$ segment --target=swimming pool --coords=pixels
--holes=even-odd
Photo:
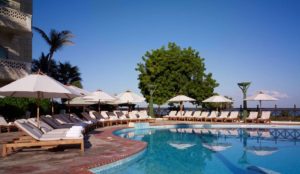
[[[186,173],[193,174],[203,174],[220,173],[224,174],[235,173],[267,173],[271,174],[280,173],[287,173],[292,174],[300,173],[300,164],[298,159],[300,154],[300,147],[299,143],[300,137],[300,129],[296,128],[285,129],[281,127],[271,128],[260,127],[244,128],[210,128],[183,126],[166,128],[130,129],[121,130],[116,132],[119,136],[130,139],[144,141],[148,143],[147,149],[141,153],[136,155],[121,165],[105,170],[98,173],[117,174],[169,174],[167,173],[180,174]],[[97,173],[97,169],[92,172]]]

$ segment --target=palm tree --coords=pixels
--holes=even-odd
[[[32,62],[32,69],[31,67],[32,72],[39,72],[37,71],[47,72],[48,68],[49,64],[50,66],[50,72],[49,70],[48,74],[53,77],[56,73],[56,69],[57,65],[55,60],[50,60],[50,64],[49,61],[49,54],[45,55],[42,51],[42,53],[38,60],[34,59]]]
[[[34,30],[41,34],[41,35],[50,47],[49,51],[48,64],[49,62],[48,67],[46,73],[49,73],[51,64],[50,63],[53,57],[53,54],[57,51],[61,49],[66,45],[71,45],[74,43],[70,40],[73,36],[73,35],[70,31],[66,30],[59,32],[53,29],[50,31],[49,36],[41,29],[37,27],[33,27]]]
[[[73,66],[68,62],[63,63],[59,62],[56,73],[57,77],[56,79],[62,83],[65,84],[70,84],[77,83],[81,81],[81,76],[80,78],[81,73],[79,72],[79,68],[77,66]]]

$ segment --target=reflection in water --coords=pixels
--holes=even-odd
[[[235,173],[248,173],[252,174],[263,173],[272,174],[283,173],[287,173],[287,168],[289,173],[299,174],[300,168],[295,160],[300,152],[298,142],[300,137],[299,130],[275,129],[223,129],[201,128],[172,128],[174,129],[163,130],[143,129],[125,133],[123,132],[120,136],[132,139],[144,141],[148,143],[148,145],[145,157],[129,167],[126,167],[121,171],[115,174],[153,174],[163,174],[167,173],[178,174],[187,173],[191,174],[214,173],[220,173],[224,174]],[[281,158],[285,159],[284,163]]]
[[[254,172],[256,174],[279,174],[281,173],[272,170],[257,166],[249,166],[248,165],[247,170]]]
[[[189,148],[195,145],[196,144],[186,143],[175,143],[169,142],[168,144],[173,147],[179,150],[184,150]]]
[[[250,152],[256,155],[261,156],[265,156],[270,155],[278,151],[278,148],[274,147],[262,146],[249,146],[251,147],[246,147],[245,150]]]
[[[210,150],[215,152],[222,151],[223,151],[233,146],[229,143],[202,143],[202,146]]]

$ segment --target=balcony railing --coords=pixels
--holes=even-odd
[[[16,80],[25,76],[29,74],[31,70],[31,63],[18,61],[6,59],[0,59],[0,80],[11,81]]]
[[[31,15],[29,15],[20,11],[4,6],[0,6],[0,26],[2,26],[10,28],[15,30],[28,31],[30,32],[31,30]]]

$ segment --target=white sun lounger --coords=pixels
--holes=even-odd
[[[247,123],[249,121],[250,122],[251,120],[252,123],[257,121],[258,116],[258,112],[254,111],[252,111],[248,114],[250,115],[246,118],[245,122]]]
[[[222,111],[219,117],[216,118],[215,121],[219,121],[220,120],[221,122],[225,122],[223,121],[228,117],[229,113],[229,111]]]
[[[212,122],[216,120],[214,119],[216,119],[218,114],[217,111],[211,111],[210,115],[209,116],[205,118],[205,122],[206,121],[210,120]]]
[[[13,150],[17,148],[41,147],[55,147],[59,145],[80,145],[81,152],[84,152],[84,144],[83,135],[75,128],[71,131],[72,127],[67,133],[63,132],[57,132],[55,133],[51,131],[46,133],[44,133],[39,129],[24,119],[21,119],[14,122],[16,126],[26,134],[25,136],[22,136],[12,142],[6,143],[8,144],[3,144],[3,151],[2,156],[5,156]]]
[[[229,121],[234,122],[235,121],[239,121],[239,117],[237,116],[239,116],[239,112],[237,111],[232,111],[231,113],[230,111],[230,115],[223,121]]]
[[[261,117],[257,119],[258,123],[261,122],[265,123],[269,123],[270,125],[271,121],[270,117],[271,115],[271,111],[262,111],[262,113]]]
[[[208,117],[209,113],[210,112],[204,111],[202,112],[201,112],[200,116],[195,116],[196,120],[202,121],[206,119]]]

